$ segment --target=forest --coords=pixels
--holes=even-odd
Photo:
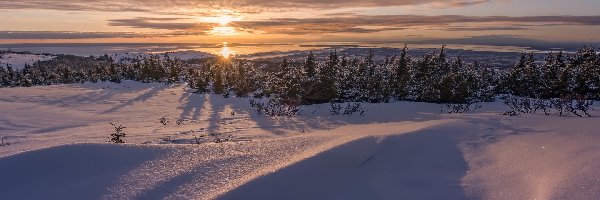
[[[468,64],[459,57],[447,57],[444,46],[438,51],[414,58],[408,55],[406,46],[396,54],[375,61],[373,53],[355,57],[339,56],[333,49],[325,60],[317,60],[311,51],[302,61],[284,59],[276,63],[268,63],[220,57],[204,59],[182,60],[158,54],[115,62],[109,55],[84,57],[65,55],[58,55],[55,59],[37,62],[20,70],[14,69],[10,66],[0,66],[0,87],[25,87],[45,85],[108,81],[117,83],[126,80],[172,84],[188,83],[189,87],[199,93],[209,93],[220,94],[226,97],[243,97],[268,98],[270,102],[265,105],[253,103],[260,110],[270,105],[291,107],[292,112],[297,106],[326,103],[364,102],[375,103],[385,103],[397,101],[411,101],[449,104],[470,105],[479,102],[493,101],[502,95],[506,104],[513,107],[514,111],[523,113],[543,111],[547,113],[549,109],[560,107],[559,113],[567,112],[578,114],[573,110],[580,110],[587,114],[586,108],[596,100],[600,100],[600,57],[594,48],[584,47],[575,53],[567,54],[562,52],[548,53],[544,60],[535,60],[533,53],[522,53],[514,66],[506,69],[499,69],[473,62]],[[459,106],[455,111],[461,110],[465,106]]]

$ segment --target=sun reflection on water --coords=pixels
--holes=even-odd
[[[234,52],[228,47],[228,43],[227,42],[223,42],[223,47],[221,49],[219,53],[222,57],[227,58],[229,58],[233,56],[234,54]]]

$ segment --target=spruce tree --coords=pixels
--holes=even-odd
[[[213,88],[213,93],[218,94],[225,94],[225,88],[223,80],[223,67],[221,66],[217,66],[215,70]]]
[[[304,66],[304,72],[306,73],[306,77],[310,80],[314,80],[316,75],[316,62],[317,62],[314,55],[311,50],[308,55],[305,61]]]
[[[394,73],[392,77],[393,77],[392,85],[394,96],[397,100],[402,100],[408,95],[407,88],[408,83],[410,76],[409,71],[409,67],[411,59],[408,55],[406,44],[401,51],[397,63],[393,68]]]
[[[3,66],[0,65],[0,87],[7,87],[8,85],[6,79],[7,73]]]

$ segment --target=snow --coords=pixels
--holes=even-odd
[[[129,59],[144,58],[148,57],[151,55],[160,55],[161,59],[167,56],[172,59],[177,58],[181,60],[201,59],[210,57],[214,57],[215,55],[208,53],[198,51],[188,50],[186,51],[167,52],[157,53],[120,53],[111,55],[111,58],[116,61],[125,61]]]
[[[54,58],[54,56],[48,55],[42,55],[26,53],[0,53],[0,66],[4,67],[8,64],[9,65],[15,69],[21,69],[27,64],[31,65],[35,63],[35,62],[42,61],[50,60]]]
[[[467,157],[472,167],[472,173],[465,177],[465,184],[470,186],[469,192],[482,199],[553,199],[600,199],[600,139],[598,118],[592,118],[584,120],[575,118],[564,118],[552,117],[548,119],[533,117],[527,117],[520,122],[512,123],[510,129],[506,130],[510,137],[500,138],[478,155],[470,152]]]
[[[25,153],[0,160],[0,184],[3,199],[95,199],[107,192],[108,187],[116,180],[128,171],[134,169],[145,161],[159,156],[169,151],[143,147],[134,147],[113,145],[91,144],[77,144],[50,148]]]
[[[462,178],[468,170],[467,164],[454,140],[458,135],[452,134],[444,127],[423,130],[408,134],[379,137],[369,137],[334,148],[319,155],[279,171],[257,179],[232,191],[220,199],[465,199],[466,197],[460,184]]]
[[[365,116],[329,116],[327,104],[306,107],[300,116],[275,118],[256,115],[250,108],[248,98],[223,98],[219,95],[203,95],[191,93],[184,85],[145,84],[126,80],[122,83],[93,83],[0,89],[0,137],[11,144],[0,147],[0,193],[10,199],[240,199],[543,199],[600,199],[600,150],[597,118],[560,117],[540,115],[505,116],[498,114],[508,110],[500,103],[482,103],[483,108],[473,113],[463,114],[440,114],[440,105],[424,103],[401,102],[386,104],[363,104],[368,111]],[[109,122],[126,126],[126,145],[107,144],[108,135],[113,129]],[[167,126],[159,122],[163,116],[167,119]],[[214,143],[218,139],[230,139],[221,143]],[[593,115],[600,116],[597,109]]]

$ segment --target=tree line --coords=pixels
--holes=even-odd
[[[171,84],[187,82],[190,87],[200,93],[211,93],[220,94],[226,97],[234,96],[243,97],[250,96],[258,98],[267,97],[288,105],[303,105],[334,102],[367,102],[378,103],[396,101],[412,101],[440,103],[466,104],[485,101],[492,101],[498,94],[509,94],[522,97],[541,99],[563,98],[600,100],[600,57],[594,48],[587,47],[568,55],[562,52],[550,53],[543,61],[535,60],[532,53],[523,53],[514,66],[507,69],[497,69],[474,62],[465,62],[459,57],[448,57],[444,46],[440,51],[413,58],[409,55],[406,47],[399,51],[398,55],[377,59],[371,52],[364,56],[340,56],[333,50],[325,60],[319,60],[310,52],[302,61],[284,59],[280,62],[270,63],[222,58],[196,59],[185,61],[165,55],[155,55],[131,59],[126,62],[116,62],[108,55],[97,57],[84,57],[60,55],[53,60],[38,62],[18,70],[8,66],[0,66],[0,87],[27,87],[31,86],[105,81],[118,82],[125,80]]]

